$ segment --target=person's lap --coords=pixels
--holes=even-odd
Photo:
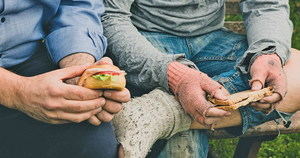
[[[221,83],[231,94],[243,90],[250,89],[248,84],[249,76],[240,73],[235,67],[237,62],[247,49],[248,46],[246,36],[234,33],[225,29],[222,29],[203,35],[195,37],[180,37],[162,33],[141,31],[141,34],[147,38],[151,43],[163,53],[176,54],[185,54],[186,58],[194,62],[201,71],[206,73],[215,80]],[[258,111],[251,107],[242,107],[240,110],[243,122],[242,126],[228,129],[238,135],[245,131],[249,128],[260,124],[269,120],[275,119],[279,117],[276,112],[266,115],[265,113]],[[180,143],[171,140],[166,146],[162,153],[169,153],[168,157],[172,157],[172,152],[166,149],[173,147],[172,143]],[[206,138],[198,142],[202,148],[202,150],[207,151],[208,143]],[[206,135],[205,131],[199,130],[196,135],[194,131],[194,136],[186,137],[186,140],[194,138],[190,138]],[[200,146],[193,143],[188,144],[194,149]],[[206,157],[207,152],[202,152],[200,156]],[[200,154],[199,151],[194,153]],[[180,139],[175,137],[173,139]]]
[[[0,124],[1,128],[0,133],[0,149],[1,157],[6,157],[15,158],[19,157],[28,158],[50,158],[55,157],[60,158],[69,157],[76,158],[87,157],[91,158],[108,157],[116,157],[118,144],[115,137],[111,123],[104,123],[97,127],[86,123],[81,123],[77,124],[73,123],[58,125],[47,124],[37,121],[18,111],[10,109],[0,106]],[[27,61],[15,67],[9,68],[9,70],[24,76],[30,76],[53,70],[57,68],[50,61],[45,52],[41,51],[38,52]]]

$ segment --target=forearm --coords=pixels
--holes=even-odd
[[[239,111],[237,110],[233,112],[232,113],[230,116],[224,117],[212,127],[216,128],[214,129],[229,127],[241,125],[242,121],[241,115]],[[209,127],[199,123],[197,121],[193,121],[190,127],[190,129],[209,129]]]
[[[104,33],[108,40],[108,51],[114,56],[112,56],[114,60],[119,67],[127,72],[127,78],[128,82],[136,84],[135,86],[141,87],[147,89],[151,89],[159,86],[167,88],[166,77],[166,69],[167,63],[173,60],[172,56],[163,54],[155,48],[152,45],[145,37],[143,37],[131,23],[130,21],[114,20],[110,19],[106,19],[103,23],[104,27]]]
[[[136,27],[132,23],[130,17],[130,8],[132,1],[118,0],[105,1],[106,8],[106,12],[103,17],[104,33],[108,40],[108,50],[112,55],[117,65],[128,73],[127,77],[127,81],[135,86],[150,90],[159,87],[163,87],[167,90],[169,89],[168,84],[166,73],[168,64],[173,61],[178,61],[183,63],[187,65],[193,65],[193,63],[189,61],[183,62],[179,56],[172,55],[163,53],[152,45],[144,36],[140,34]]]
[[[243,60],[239,63],[239,67],[242,71],[247,72],[249,64],[253,63],[254,59],[261,54],[276,53],[281,59],[282,64],[284,65],[289,57],[290,53],[291,42],[292,30],[293,26],[289,18],[289,7],[288,0],[284,0],[280,1],[276,0],[263,1],[257,0],[244,0],[241,4],[241,9],[243,14],[245,27],[246,27],[247,36],[249,47],[243,57]],[[270,51],[269,47],[273,47],[274,49]]]
[[[14,101],[17,95],[17,91],[22,88],[22,87],[20,83],[24,81],[24,77],[17,75],[6,70],[2,68],[0,68],[0,75],[1,73],[0,82],[0,104],[5,106],[9,108],[14,108]]]

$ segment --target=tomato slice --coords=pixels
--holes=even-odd
[[[109,74],[107,75],[120,75],[120,73],[119,72],[109,71],[103,71],[99,72],[93,75]]]

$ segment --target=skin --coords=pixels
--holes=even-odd
[[[122,103],[128,102],[130,99],[130,94],[129,90],[125,88],[126,89],[120,90],[122,91],[108,90],[98,90],[99,94],[99,98],[101,98],[105,100],[105,102],[100,111],[92,116],[88,119],[88,122],[96,126],[98,126],[103,122],[110,122],[113,118],[115,114],[119,112],[122,108]],[[111,59],[107,57],[105,57],[100,60],[96,62],[95,61],[94,57],[86,53],[78,53],[64,58],[59,62],[60,67],[68,67],[76,65],[93,64],[98,65],[105,64],[109,64],[113,65],[113,63]],[[79,80],[79,77],[75,77],[66,81],[69,85],[70,84],[76,85],[78,80]]]
[[[299,78],[300,80],[300,72],[299,67],[300,67],[299,63],[300,59],[300,51],[295,49],[292,49],[292,53],[290,58],[286,65],[283,68],[286,74],[287,81],[287,91],[288,91],[285,97],[281,101],[276,104],[275,103],[275,108],[280,111],[285,112],[292,113],[297,111],[300,110],[300,99],[298,96],[300,85]],[[207,118],[206,121],[207,124],[214,124],[214,128],[221,128],[235,126],[240,125],[242,121],[241,118],[239,111],[234,111],[231,115],[226,117],[222,117],[222,121],[217,121],[216,123],[213,119]],[[267,97],[258,102],[251,104],[256,108],[261,110],[268,109],[269,109],[271,105],[264,100],[269,100],[269,98],[271,103],[278,101],[280,98],[276,93],[275,97],[270,96],[272,97]],[[201,124],[196,121],[194,121],[191,125],[190,129],[208,129],[209,127],[203,124]]]
[[[100,125],[101,121],[106,122],[111,121],[115,113],[119,112],[122,108],[122,103],[130,100],[130,96],[129,92],[126,88],[122,91],[102,91],[92,90],[75,85],[77,79],[90,64],[95,64],[95,60],[92,56],[86,53],[78,53],[65,57],[60,61],[59,65],[62,69],[57,70],[30,77],[23,77],[8,71],[0,67],[0,72],[2,76],[0,79],[0,86],[2,87],[0,90],[0,103],[8,108],[16,109],[39,121],[52,124],[60,124],[72,122],[77,123],[87,120],[94,125]],[[112,63],[110,59],[104,58],[102,61],[108,61]],[[100,61],[96,64],[101,64],[101,61]]]
[[[69,122],[82,122],[98,112],[105,102],[104,99],[99,98],[99,93],[96,91],[87,89],[77,86],[65,84],[63,81],[66,79],[78,76],[86,69],[86,66],[75,66],[46,73],[31,77],[23,77],[0,68],[0,72],[2,76],[0,80],[1,92],[0,99],[0,103],[6,107],[16,109],[23,112],[33,118],[47,123],[58,124]]]
[[[272,70],[272,75],[265,75],[266,72],[271,73],[270,70],[256,72],[256,71],[252,72],[252,79],[254,75],[261,77],[261,81],[255,82],[252,83],[252,89],[257,90],[262,88],[261,83],[269,83],[264,85],[266,86],[269,84],[276,87],[276,84],[284,85],[284,83],[289,83],[285,88],[288,92],[281,101],[281,96],[277,93],[269,97],[265,97],[260,101],[250,105],[253,106],[259,110],[264,110],[270,108],[271,104],[275,105],[275,108],[279,111],[292,113],[300,110],[300,99],[298,96],[300,85],[299,78],[300,80],[300,68],[299,70],[300,64],[300,50],[292,49],[291,57],[287,63],[282,69],[275,64],[279,64],[275,56],[272,55],[272,57],[268,59],[263,63],[271,67],[277,67],[277,71]],[[207,115],[204,119],[202,124],[198,120],[194,120],[191,125],[189,129],[210,129],[212,124],[215,129],[236,126],[241,125],[242,121],[241,115],[238,110],[234,111],[229,116],[213,117],[220,112],[213,110],[216,108],[211,108],[209,113],[208,111]],[[286,75],[285,81],[281,81],[276,79],[277,78],[272,78],[275,74],[279,74],[284,71]],[[124,158],[125,156],[123,147],[120,144],[118,155],[119,158]],[[275,89],[275,92],[282,92],[281,89]]]
[[[215,108],[211,108],[212,104],[206,99],[206,94],[210,94],[216,98],[225,100],[227,95],[230,95],[225,88],[220,84],[212,79],[204,73],[198,71],[191,68],[187,68],[186,66],[182,65],[181,67],[186,70],[186,74],[182,76],[182,77],[176,86],[171,86],[172,91],[176,94],[176,96],[183,108],[185,112],[186,112],[196,120],[200,123],[205,124],[205,118],[202,116],[205,115],[211,119],[217,121],[221,117],[228,116],[232,113],[226,111]],[[172,67],[173,62],[168,67]]]

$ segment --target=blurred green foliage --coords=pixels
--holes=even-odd
[[[300,0],[291,0],[290,2],[291,10],[290,8],[291,12],[290,17],[294,25],[293,37],[292,42],[292,47],[299,49],[300,49]]]
[[[300,133],[295,133],[297,134],[283,134],[277,137],[275,140],[263,142],[260,149],[258,154],[258,158],[299,158],[300,156]],[[211,140],[210,143],[210,148],[218,157],[223,158],[229,158],[233,157],[234,151],[238,140],[239,139],[236,138],[232,139],[219,139]]]
[[[275,140],[262,143],[258,156],[260,158],[295,158],[300,157],[300,132],[295,134],[287,134],[278,136]],[[211,150],[220,158],[230,158],[233,156],[234,152],[238,139],[234,138],[235,139],[219,139],[211,140],[210,143]],[[300,49],[300,0],[290,0],[290,12],[291,10],[290,18],[294,24],[294,28],[292,42],[292,47],[295,48]],[[235,21],[239,21],[243,18],[239,15],[235,16],[227,16],[225,20]]]

